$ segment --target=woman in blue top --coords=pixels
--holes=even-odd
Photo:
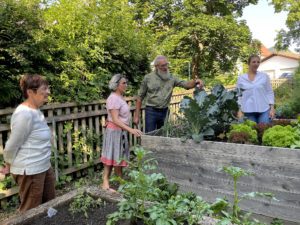
[[[240,107],[240,111],[238,113],[238,117],[241,118],[244,116],[249,119],[257,123],[269,123],[271,118],[272,120],[275,116],[274,103],[274,93],[271,85],[269,76],[267,74],[257,71],[260,64],[260,57],[257,55],[251,55],[248,60],[248,73],[239,76],[237,82],[237,87],[241,94],[238,101]]]

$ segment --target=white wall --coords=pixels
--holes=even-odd
[[[274,56],[261,63],[259,68],[257,69],[260,71],[267,73],[270,77],[271,79],[275,79],[279,77],[282,73],[287,72],[292,72],[292,73],[296,70],[299,65],[299,60],[287,58],[287,57],[278,56]]]

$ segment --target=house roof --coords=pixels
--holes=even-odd
[[[273,53],[262,44],[260,49],[261,57],[263,58],[267,57]]]
[[[278,51],[280,52],[273,52],[269,55],[262,59],[261,62],[265,61],[269,59],[274,56],[279,56],[287,58],[296,60],[300,60],[300,55],[295,53],[283,51]]]

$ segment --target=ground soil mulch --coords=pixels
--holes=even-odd
[[[98,207],[89,209],[88,212],[88,217],[85,217],[84,213],[76,213],[73,215],[69,210],[69,204],[64,204],[54,208],[57,210],[57,214],[50,218],[45,214],[21,224],[22,225],[67,225],[71,224],[90,225],[105,225],[107,220],[106,216],[116,211],[117,207],[116,203],[114,203],[106,202],[106,203]]]

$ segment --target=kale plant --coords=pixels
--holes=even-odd
[[[187,137],[188,138],[192,137],[195,141],[200,142],[205,138],[203,137],[210,138],[216,136],[221,133],[228,129],[231,123],[237,120],[235,115],[238,110],[237,98],[237,94],[236,90],[232,90],[228,91],[221,85],[217,85],[212,88],[211,93],[208,93],[204,90],[196,89],[194,93],[194,99],[186,95],[180,104],[180,112],[183,113],[184,119],[188,121],[189,127]]]

